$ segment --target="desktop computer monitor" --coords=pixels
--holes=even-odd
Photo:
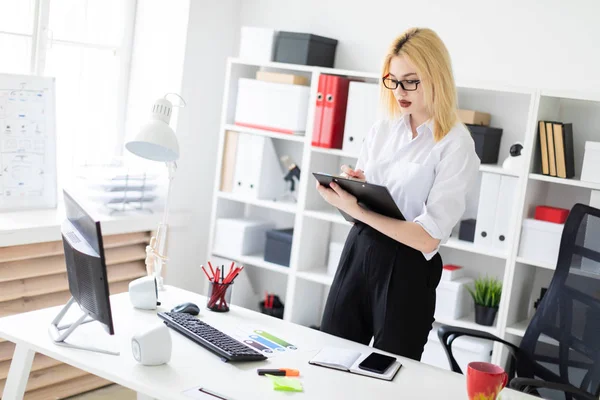
[[[100,222],[94,219],[74,197],[67,190],[63,191],[66,217],[61,226],[61,230],[69,288],[72,297],[50,326],[50,334],[56,344],[65,346],[113,354],[117,353],[88,346],[76,345],[64,342],[71,332],[81,324],[94,321],[99,322],[110,335],[114,334],[106,266]],[[57,326],[71,305],[76,303],[84,314],[75,323],[65,326]],[[65,333],[60,332],[67,328]]]

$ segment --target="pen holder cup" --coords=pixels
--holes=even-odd
[[[229,306],[231,299],[232,288],[233,284],[231,283],[220,283],[210,282],[209,293],[207,300],[207,308],[212,311],[221,312],[225,312],[229,311]]]
[[[265,303],[266,302],[262,301],[259,304],[261,313],[275,317],[281,319],[283,319],[284,310],[283,306],[279,307],[267,308],[265,307]]]

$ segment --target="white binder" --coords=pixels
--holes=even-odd
[[[373,125],[380,116],[378,107],[379,101],[379,86],[376,84],[352,81],[349,85],[348,97],[342,150],[358,156],[360,152],[362,144],[366,136]]]
[[[282,168],[280,164],[271,138],[249,134],[240,134],[238,140],[233,187],[232,192],[248,198],[273,200],[285,193],[286,188]]]
[[[501,180],[501,175],[490,173],[482,173],[480,193],[476,223],[476,228],[474,241],[475,245],[485,247],[493,247],[494,224],[495,225],[499,191]]]
[[[492,243],[494,248],[501,251],[507,250],[508,244],[509,231],[514,213],[514,208],[518,178],[510,176],[501,176],[499,188],[493,237]]]

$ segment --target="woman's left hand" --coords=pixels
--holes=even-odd
[[[317,190],[320,194],[328,203],[341,210],[354,218],[360,207],[358,204],[356,197],[341,188],[337,183],[333,182],[330,183],[330,188],[323,186],[317,180],[316,186]]]

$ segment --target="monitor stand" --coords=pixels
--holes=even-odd
[[[54,343],[61,346],[97,352],[112,355],[119,355],[120,353],[109,350],[97,348],[92,346],[86,346],[73,344],[65,342],[69,335],[79,326],[86,323],[95,321],[89,314],[85,313],[75,322],[71,324],[58,326],[60,322],[72,304],[76,303],[75,299],[72,296],[70,299],[49,326],[49,333]],[[66,332],[60,332],[66,329]]]

